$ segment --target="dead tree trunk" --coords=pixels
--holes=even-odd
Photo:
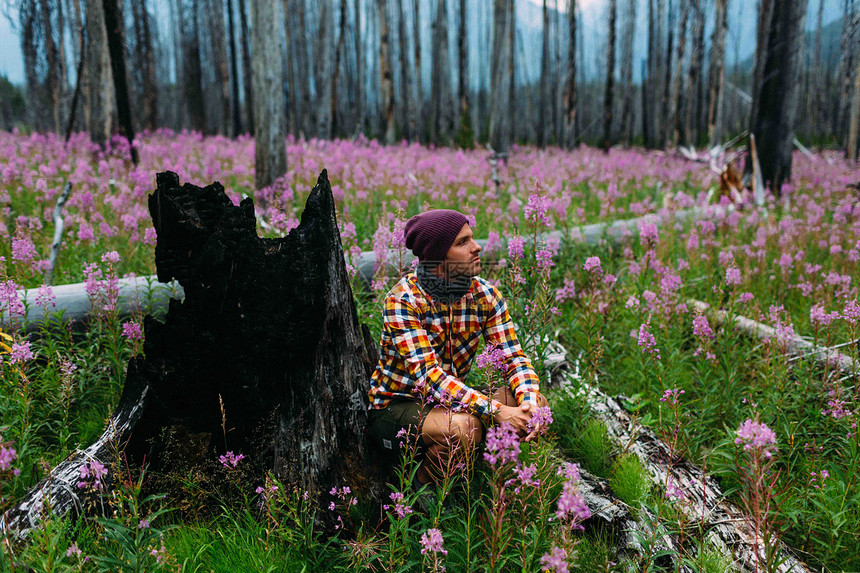
[[[452,132],[453,122],[452,117],[453,109],[450,70],[450,62],[448,40],[448,27],[447,0],[439,0],[437,7],[437,12],[433,27],[433,54],[431,92],[431,132],[430,141],[437,144],[447,144]]]
[[[234,207],[218,182],[202,189],[189,184],[180,187],[177,174],[159,173],[157,189],[148,202],[158,237],[156,261],[160,281],[179,280],[185,291],[185,301],[171,301],[165,324],[146,317],[145,355],[130,360],[123,395],[107,430],[98,442],[57,466],[22,502],[7,512],[0,526],[22,536],[38,522],[42,508],[50,507],[56,514],[82,509],[75,486],[81,466],[95,458],[110,468],[121,443],[132,467],[146,460],[151,475],[178,471],[170,459],[199,460],[193,470],[206,472],[206,463],[227,450],[243,454],[261,478],[270,470],[288,486],[321,495],[332,487],[346,485],[376,495],[381,483],[370,465],[364,439],[367,410],[366,387],[375,359],[365,342],[369,334],[360,329],[343,256],[331,186],[324,170],[308,199],[300,226],[282,239],[258,238],[252,199]]]
[[[208,0],[207,5],[209,31],[215,76],[215,82],[217,86],[217,100],[220,106],[217,123],[219,133],[230,134],[230,75],[228,69],[228,63],[224,16],[224,6],[222,0]]]
[[[578,135],[576,132],[576,106],[577,100],[576,83],[576,0],[568,0],[568,30],[569,34],[568,53],[568,65],[563,99],[564,99],[565,143],[568,149],[572,149],[575,144]]]
[[[624,31],[622,38],[621,81],[623,85],[623,95],[620,132],[623,136],[625,145],[631,146],[634,129],[633,106],[635,91],[633,83],[633,51],[636,15],[636,0],[628,0]]]
[[[120,132],[127,139],[130,144],[134,141],[135,136],[131,111],[125,62],[124,39],[124,22],[116,0],[103,0],[103,4],[111,67],[114,83]],[[132,163],[137,166],[138,160],[137,148],[133,144],[130,148]]]
[[[860,58],[857,58],[858,62],[855,70],[854,87],[849,125],[849,133],[847,146],[846,150],[848,159],[856,161],[860,160],[860,146],[858,146],[858,139],[860,139]]]
[[[720,126],[724,79],[725,44],[727,28],[727,12],[728,0],[716,0],[715,7],[715,25],[712,37],[712,44],[710,58],[710,66],[707,125],[709,146],[714,146],[721,137]]]
[[[202,85],[202,71],[199,40],[198,19],[199,0],[192,0],[188,5],[185,0],[180,0],[182,27],[182,38],[184,73],[183,83],[186,108],[190,118],[191,129],[203,133],[206,129],[206,124],[204,95]]]
[[[426,138],[426,126],[424,106],[424,96],[423,87],[421,47],[420,5],[419,0],[413,0],[413,17],[414,43],[415,73],[414,92],[415,90],[413,112],[417,123],[416,136],[418,141],[424,141]]]
[[[794,128],[799,102],[799,89],[798,80],[804,21],[807,4],[806,0],[776,0],[772,15],[765,58],[755,93],[754,121],[750,128],[755,137],[764,183],[770,185],[775,194],[779,196],[782,183],[790,179],[791,175]]]
[[[356,83],[357,87],[355,95],[356,101],[356,119],[355,134],[363,133],[365,129],[365,87],[364,80],[365,58],[365,49],[362,43],[360,0],[354,0],[354,48],[356,63]]]
[[[699,137],[699,128],[701,123],[702,93],[701,83],[704,46],[704,11],[701,0],[691,0],[692,19],[691,50],[686,101],[685,121],[682,139],[687,146],[697,146]]]
[[[252,69],[253,89],[253,105],[255,121],[255,188],[259,189],[269,186],[286,172],[287,166],[285,139],[285,108],[283,88],[283,72],[280,55],[277,12],[275,4],[267,0],[252,0],[252,24],[251,37],[253,45]]]
[[[347,7],[346,0],[340,0],[339,9],[339,19],[338,40],[335,53],[330,104],[330,117],[329,138],[337,135],[339,125],[337,120],[338,100],[338,96],[339,92],[338,88],[342,55],[344,48],[346,29]]]
[[[604,103],[603,143],[602,147],[607,153],[612,143],[612,131],[614,92],[615,45],[616,37],[617,0],[609,0],[609,18],[608,22],[609,28],[607,52],[607,70]]]
[[[683,121],[685,102],[685,98],[681,88],[683,75],[683,67],[685,54],[687,25],[691,0],[680,0],[681,8],[681,17],[679,26],[676,70],[673,77],[672,86],[672,100],[671,104],[672,114],[672,122],[670,126],[671,140],[672,146],[677,145],[680,139],[683,125]]]
[[[237,137],[241,134],[242,130],[240,107],[237,58],[235,42],[235,33],[233,4],[232,0],[227,0],[228,24],[228,36],[230,60],[231,100],[231,106],[232,136]]]
[[[490,104],[489,109],[489,136],[490,144],[496,152],[504,152],[509,145],[508,128],[511,120],[508,105],[505,79],[506,61],[508,52],[506,48],[508,11],[505,0],[493,0],[491,71]]]
[[[468,8],[466,0],[460,0],[459,5],[458,48],[458,69],[459,113],[458,142],[460,146],[472,148],[474,137],[471,118],[470,95],[469,52],[467,40],[467,12]]]
[[[385,130],[384,140],[386,144],[391,145],[395,142],[394,93],[389,41],[389,25],[387,0],[377,0],[380,46],[379,56],[381,97],[384,116]]]
[[[248,130],[251,135],[255,135],[255,121],[253,105],[252,70],[250,46],[250,39],[247,21],[247,9],[245,0],[238,0],[238,7],[240,18],[241,37],[242,47],[242,69],[245,105]]]
[[[406,24],[403,7],[403,0],[394,0],[398,31],[398,61],[399,65],[398,104],[399,113],[398,118],[401,133],[408,141],[414,137],[414,120],[411,107],[409,94],[411,82],[409,69],[408,46],[406,31]]]
[[[89,62],[88,84],[89,98],[88,102],[91,116],[90,133],[92,140],[103,144],[109,141],[112,131],[113,106],[112,79],[105,26],[103,6],[99,0],[86,0],[86,7],[87,55]]]

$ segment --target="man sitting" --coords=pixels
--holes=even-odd
[[[464,215],[456,211],[440,209],[428,211],[411,218],[405,226],[406,245],[418,258],[417,272],[407,274],[389,292],[384,300],[379,362],[371,378],[369,430],[372,438],[383,448],[397,452],[403,428],[417,430],[426,451],[417,475],[419,484],[437,480],[443,468],[471,459],[488,425],[508,422],[527,442],[536,437],[539,427],[530,423],[538,407],[546,405],[546,401],[539,393],[539,379],[520,346],[504,298],[496,287],[476,275],[481,271],[480,248]],[[465,383],[482,335],[488,346],[501,352],[506,384],[491,396]]]

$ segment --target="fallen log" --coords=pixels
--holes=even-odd
[[[579,378],[576,368],[560,369],[562,390],[585,389],[589,409],[605,424],[609,436],[623,452],[636,455],[648,472],[653,484],[659,488],[665,487],[669,480],[683,491],[688,504],[681,506],[688,520],[708,533],[706,539],[731,560],[739,571],[758,571],[765,555],[760,533],[754,530],[750,521],[741,509],[726,499],[718,484],[698,467],[687,460],[674,456],[670,448],[649,428],[636,423],[633,417],[619,403],[624,397],[612,398],[597,388],[586,384]],[[811,573],[810,569],[792,554],[788,547],[779,542],[778,552],[784,560],[777,570],[786,573]],[[567,360],[563,347],[554,344],[553,360]]]
[[[72,481],[84,465],[94,460],[111,468],[120,444],[131,468],[147,463],[149,476],[170,474],[172,458],[187,460],[187,469],[211,474],[214,459],[228,451],[243,455],[261,478],[269,470],[287,487],[317,494],[320,507],[327,504],[322,492],[347,483],[374,498],[381,495],[381,484],[364,442],[367,408],[366,385],[376,358],[358,321],[343,256],[330,184],[324,170],[309,197],[299,226],[283,239],[259,239],[251,199],[234,207],[219,183],[201,189],[189,184],[180,187],[178,177],[171,172],[157,174],[158,187],[148,200],[157,235],[156,262],[159,282],[179,281],[185,291],[184,302],[171,299],[164,324],[145,317],[145,355],[130,359],[120,403],[99,441],[60,464],[0,521],[0,536],[25,537],[46,507],[59,514],[80,509],[81,501]],[[330,512],[317,512],[322,526],[334,527]]]
[[[844,375],[853,376],[860,372],[860,361],[841,353],[837,350],[829,347],[816,345],[796,335],[785,341],[787,353],[797,358],[811,357],[818,362],[829,365]],[[689,299],[688,303],[697,312],[711,315],[717,324],[723,325],[733,322],[735,328],[752,337],[762,340],[777,340],[777,334],[775,328],[740,315],[731,316],[726,311],[712,308],[709,304],[695,299]]]
[[[0,328],[21,327],[28,333],[36,331],[51,314],[60,313],[63,319],[73,325],[86,323],[92,308],[84,282],[53,287],[56,307],[47,312],[34,303],[38,295],[38,289],[23,289],[18,291],[19,300],[27,303],[24,316],[11,316],[0,307]],[[184,293],[180,284],[175,281],[160,284],[156,276],[120,279],[119,316],[124,317],[138,313],[144,308],[155,314],[166,311],[170,298],[182,300]],[[572,241],[595,245],[605,238],[620,241],[636,232],[642,222],[662,223],[665,217],[650,214],[642,217],[605,223],[597,223],[574,228],[569,231],[553,231],[542,236],[546,239],[561,240],[568,238]],[[377,268],[376,253],[364,250],[353,263],[365,285],[370,285]],[[685,209],[668,214],[673,220],[680,221],[724,214],[726,209],[719,206],[710,206],[705,208]],[[404,250],[389,250],[384,263],[394,274],[400,264],[409,267],[414,258],[411,252]],[[486,238],[477,241],[482,247],[486,247]]]

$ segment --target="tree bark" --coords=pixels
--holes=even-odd
[[[799,88],[798,81],[803,34],[803,25],[807,4],[806,0],[775,0],[765,59],[762,68],[761,82],[756,90],[754,113],[755,120],[750,127],[755,136],[763,180],[779,197],[782,184],[791,178],[792,156],[795,123],[799,100]]]
[[[645,148],[654,148],[656,144],[654,135],[656,126],[656,100],[655,96],[656,76],[656,53],[655,31],[656,24],[654,14],[654,0],[648,0],[648,19],[647,62],[643,64],[642,97],[642,124],[643,140]]]
[[[247,22],[247,15],[246,0],[238,0],[238,6],[240,18],[241,37],[242,47],[242,70],[246,116],[249,132],[252,136],[255,135],[256,122],[254,112],[253,83],[252,79],[253,73],[251,60],[250,37]],[[304,41],[300,43],[304,46]]]
[[[384,117],[385,134],[384,139],[387,145],[394,145],[396,134],[395,129],[394,106],[394,92],[390,53],[389,38],[388,0],[377,0],[380,47],[379,57],[381,98]]]
[[[228,35],[230,59],[231,100],[232,137],[238,137],[242,132],[241,111],[239,93],[238,60],[236,50],[233,0],[227,0],[228,22]]]
[[[92,140],[103,145],[109,141],[112,131],[113,105],[113,85],[104,16],[104,10],[101,0],[86,0],[86,25],[88,41],[89,78],[90,90],[91,128],[90,132]]]
[[[721,137],[720,125],[723,94],[724,76],[725,44],[727,28],[727,16],[728,0],[715,0],[715,25],[712,37],[712,46],[711,50],[707,124],[709,147],[717,144]]]
[[[516,87],[516,48],[516,0],[509,0],[508,10],[509,10],[507,26],[508,38],[507,44],[508,52],[508,102],[506,115],[510,118],[508,123],[509,133],[509,142],[514,144],[517,140],[517,129],[522,123],[515,120],[518,112],[517,108]]]
[[[58,45],[54,37],[54,27],[52,21],[52,8],[47,0],[40,0],[42,35],[45,45],[45,53],[48,66],[46,80],[47,91],[51,106],[53,121],[53,131],[59,134],[61,130],[61,105],[64,97],[65,75],[65,64],[60,58],[58,51]]]
[[[277,11],[274,3],[268,0],[252,0],[251,5],[252,24],[251,29],[252,54],[253,104],[255,123],[254,133],[255,141],[255,186],[258,190],[269,186],[287,171],[287,162],[285,140],[285,112],[283,72],[279,39]],[[265,209],[266,205],[261,203],[260,207]]]
[[[132,162],[135,166],[139,163],[137,149],[134,145],[135,134],[132,119],[125,62],[124,39],[124,22],[116,0],[103,0],[103,5],[105,20],[105,25],[109,50],[111,67],[114,83],[120,132],[129,142]]]
[[[426,141],[426,126],[424,102],[422,63],[420,4],[418,0],[413,0],[413,15],[415,74],[414,86],[415,96],[413,111],[417,124],[416,135],[418,141]]]
[[[617,0],[609,0],[609,5],[607,59],[607,71],[604,102],[603,142],[602,147],[607,153],[612,144],[612,128],[615,81],[614,73],[615,63],[616,24],[617,12]]]
[[[507,56],[509,52],[506,47],[508,13],[506,0],[493,0],[493,34],[491,58],[491,84],[489,122],[489,139],[494,150],[498,152],[505,152],[509,144],[508,126],[510,121],[507,97],[507,89],[505,69]]]
[[[207,7],[209,27],[208,32],[210,36],[214,70],[217,89],[217,98],[220,109],[218,116],[218,133],[226,134],[230,132],[231,119],[230,112],[230,76],[228,68],[228,62],[224,16],[224,6],[222,0],[207,0]]]
[[[843,18],[843,27],[839,73],[840,93],[837,103],[837,120],[834,131],[839,141],[847,145],[849,116],[851,103],[851,93],[853,85],[853,74],[858,50],[856,45],[858,41],[858,27],[860,27],[860,13],[853,0],[846,0]]]
[[[569,35],[568,50],[568,61],[563,100],[564,100],[565,142],[568,149],[573,149],[578,135],[576,128],[577,87],[576,50],[576,0],[568,0],[568,31]]]
[[[633,51],[636,16],[636,0],[628,0],[624,32],[622,38],[622,52],[621,79],[623,86],[623,96],[621,120],[621,131],[626,145],[630,146],[632,142],[634,129],[633,106],[635,91],[632,78],[633,66]]]
[[[320,524],[333,529],[333,516],[325,510],[330,487],[348,485],[378,500],[383,482],[372,463],[364,436],[368,406],[366,388],[375,359],[367,330],[360,329],[338,231],[335,204],[325,170],[308,198],[300,226],[282,239],[257,238],[253,200],[247,199],[235,207],[218,182],[202,189],[189,184],[180,187],[177,174],[159,173],[157,190],[149,197],[149,208],[158,237],[155,256],[160,281],[178,280],[185,290],[185,302],[171,301],[165,323],[145,318],[145,354],[130,360],[121,400],[101,440],[59,465],[24,501],[4,515],[0,529],[25,534],[40,514],[38,504],[60,514],[85,508],[74,486],[86,461],[98,460],[111,470],[104,483],[111,484],[121,447],[131,467],[148,464],[146,488],[152,488],[157,475],[201,475],[216,480],[211,463],[227,450],[243,454],[251,472],[261,480],[269,470],[291,490],[307,491],[316,498]]]
[[[184,74],[183,82],[186,108],[190,119],[191,129],[202,133],[206,132],[205,100],[202,85],[202,69],[200,53],[198,24],[199,0],[192,0],[190,4],[186,4],[184,0],[180,0],[184,5],[180,16],[183,23],[182,35]]]
[[[329,133],[329,138],[337,135],[339,126],[337,118],[338,98],[339,90],[338,90],[340,74],[341,59],[344,47],[346,32],[347,4],[345,0],[340,0],[340,10],[338,40],[335,55],[330,102],[330,113],[331,123]]]
[[[356,63],[356,83],[357,87],[355,95],[356,101],[356,116],[355,135],[363,133],[366,128],[365,113],[365,82],[364,78],[365,62],[365,49],[362,43],[361,24],[361,0],[354,0],[354,48]]]
[[[549,16],[547,0],[543,0],[542,7],[542,25],[541,68],[539,80],[539,98],[537,124],[537,143],[538,147],[545,147],[547,139],[546,135],[547,127],[546,117],[549,112],[549,85],[551,80],[549,70],[550,45],[549,30]]]
[[[447,0],[438,0],[436,17],[433,28],[433,51],[431,97],[431,128],[430,141],[436,144],[448,144],[453,129],[453,107],[450,74],[450,60],[448,42],[448,25]]]
[[[697,146],[699,138],[699,128],[701,124],[702,94],[702,67],[704,47],[704,10],[700,0],[691,0],[692,20],[691,48],[690,63],[688,74],[687,100],[683,140],[687,146]]]
[[[680,140],[683,127],[683,123],[685,103],[685,98],[681,85],[684,77],[683,68],[686,44],[687,26],[691,0],[680,0],[681,7],[680,12],[681,17],[679,25],[678,41],[676,65],[676,70],[673,77],[672,88],[672,109],[671,142],[673,146],[678,144]]]
[[[317,121],[315,133],[319,137],[326,139],[330,138],[332,119],[330,113],[330,101],[332,96],[333,54],[330,27],[332,9],[331,0],[321,0],[316,3],[319,13],[317,25],[317,32],[314,37],[314,59],[313,72],[316,91],[316,99],[322,103],[317,108]]]
[[[849,134],[846,151],[848,160],[856,161],[860,160],[860,146],[857,141],[860,140],[860,58],[857,58],[857,65],[855,70],[853,95],[849,125]]]
[[[467,13],[468,8],[466,0],[460,0],[459,5],[458,49],[458,80],[459,102],[459,120],[460,146],[472,147],[474,137],[471,118],[470,99],[469,53],[467,39]]]
[[[398,59],[400,75],[398,84],[399,94],[397,101],[399,111],[398,122],[402,135],[408,140],[413,139],[415,125],[411,107],[409,94],[411,83],[409,68],[408,47],[406,32],[406,24],[403,7],[403,0],[393,0],[395,9],[398,29]]]
[[[668,147],[671,139],[672,125],[670,117],[671,92],[672,76],[672,66],[674,46],[674,28],[675,12],[673,9],[673,0],[668,0],[668,10],[667,39],[666,48],[664,53],[662,75],[663,82],[662,103],[660,118],[661,122],[660,127],[664,147]],[[662,25],[663,17],[661,8],[662,0],[660,0],[660,4],[658,4],[659,17]]]

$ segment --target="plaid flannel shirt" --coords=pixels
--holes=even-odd
[[[525,355],[518,340],[504,299],[498,289],[483,279],[475,276],[466,295],[451,304],[433,301],[420,286],[415,273],[409,273],[392,288],[384,302],[379,362],[372,376],[369,394],[372,409],[384,409],[393,398],[414,399],[418,396],[430,396],[440,403],[460,403],[470,412],[488,421],[501,404],[462,382],[469,372],[479,344],[479,338],[483,336],[487,344],[502,349],[507,366],[506,379],[518,403],[528,402],[537,405],[539,381],[530,361]]]

